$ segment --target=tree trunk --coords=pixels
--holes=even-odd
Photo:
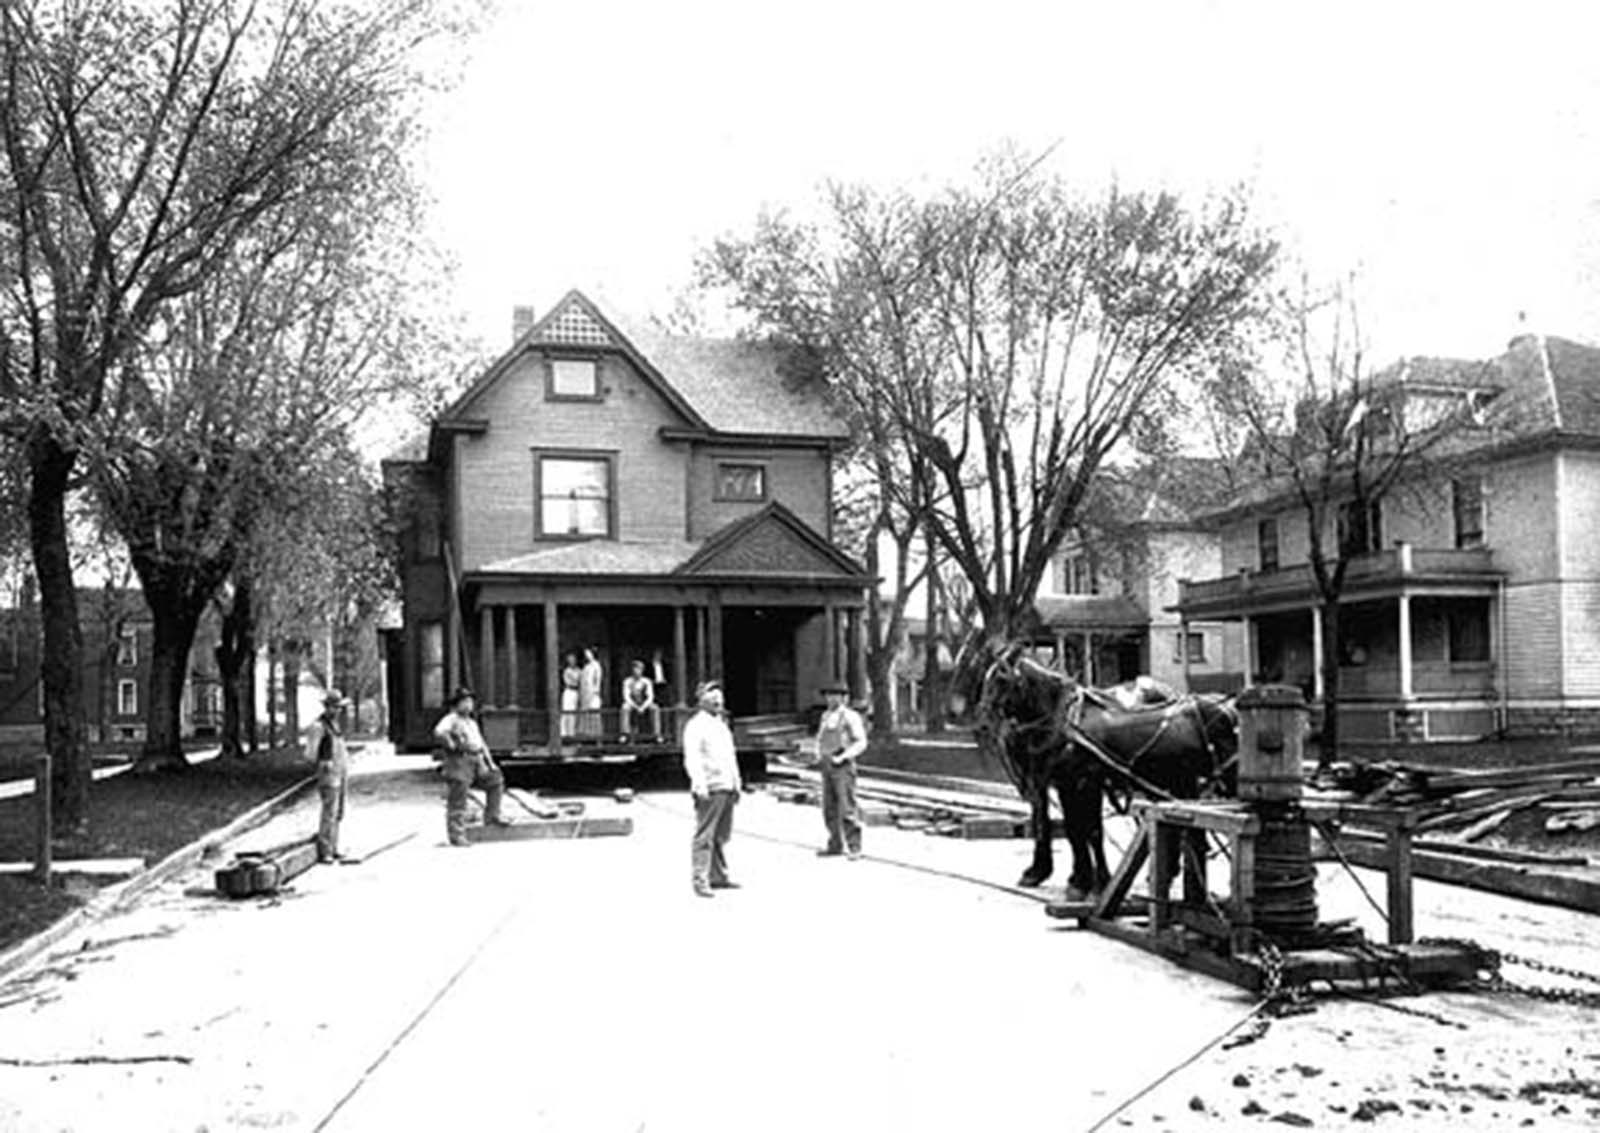
[[[146,588],[146,597],[155,624],[149,679],[145,745],[133,770],[141,772],[188,767],[182,744],[181,723],[182,700],[187,678],[189,658],[204,602],[187,595]]]
[[[298,690],[300,683],[302,643],[295,639],[286,639],[281,646],[282,666],[282,691],[284,706],[284,726],[283,745],[291,747],[297,743],[301,730],[298,706]]]
[[[267,746],[269,753],[276,749],[277,744],[279,715],[280,711],[277,680],[280,666],[278,662],[281,651],[278,638],[271,638],[268,645],[266,684],[267,694]]]
[[[1317,770],[1319,774],[1329,768],[1337,757],[1339,741],[1339,659],[1340,651],[1339,628],[1339,605],[1337,601],[1324,602],[1318,614],[1322,621],[1323,719],[1318,746]]]
[[[942,635],[940,618],[939,579],[937,568],[937,546],[930,528],[926,536],[927,563],[925,570],[926,599],[923,668],[923,708],[925,731],[931,735],[944,732],[946,705],[939,666],[938,649]]]
[[[253,694],[253,614],[252,589],[249,583],[241,580],[237,583],[231,603],[221,622],[219,642],[215,650],[223,701],[223,716],[221,728],[221,755],[228,758],[241,758],[256,751]]]
[[[877,595],[873,594],[869,598],[866,614],[868,646],[866,660],[867,674],[870,685],[872,731],[875,737],[892,738],[897,731],[892,694],[894,643],[886,640],[882,607]],[[867,541],[866,558],[867,574],[875,579],[879,577],[881,565],[878,544],[879,527],[874,526]]]
[[[66,503],[75,456],[44,431],[36,431],[29,444],[30,495],[28,505],[30,543],[40,599],[43,656],[41,661],[46,747],[52,761],[53,820],[63,833],[80,833],[88,826],[91,754],[85,741],[83,683],[84,653],[67,533]]]

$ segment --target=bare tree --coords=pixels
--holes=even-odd
[[[83,743],[82,646],[67,538],[65,503],[84,455],[85,430],[116,397],[119,374],[162,310],[215,275],[239,240],[288,203],[332,193],[370,137],[429,83],[409,64],[417,43],[442,25],[429,0],[399,0],[367,6],[282,0],[240,5],[202,0],[153,5],[124,0],[67,0],[53,5],[0,4],[0,240],[8,266],[0,313],[0,344],[9,426],[23,438],[28,463],[30,543],[43,605],[46,735],[58,774],[58,818],[72,828],[87,822],[89,765]]]
[[[1339,742],[1340,605],[1350,564],[1379,548],[1381,510],[1403,490],[1447,473],[1473,436],[1492,426],[1470,383],[1456,388],[1423,390],[1409,380],[1405,362],[1375,370],[1370,364],[1357,306],[1347,285],[1317,295],[1303,282],[1297,295],[1281,297],[1271,334],[1254,360],[1238,355],[1219,368],[1207,385],[1217,420],[1233,423],[1214,432],[1225,463],[1254,479],[1264,504],[1285,499],[1305,516],[1308,535],[1308,561],[1317,596],[1321,631],[1324,714],[1319,751],[1319,771],[1336,758]]]
[[[941,552],[965,576],[982,629],[990,639],[1011,639],[1024,631],[1042,574],[1076,517],[1100,464],[1125,444],[1150,444],[1161,434],[1177,377],[1199,373],[1237,330],[1260,310],[1277,246],[1252,230],[1237,195],[1193,213],[1171,195],[1112,192],[1097,200],[1076,199],[1062,182],[1038,175],[1036,164],[1002,156],[975,183],[921,202],[862,190],[835,190],[825,231],[768,220],[752,242],[768,251],[758,271],[726,271],[736,302],[763,329],[818,348],[831,389],[869,402],[907,456],[883,489],[928,527]]]

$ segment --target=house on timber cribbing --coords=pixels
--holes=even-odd
[[[623,324],[575,290],[538,320],[519,309],[515,344],[432,422],[425,456],[384,463],[385,482],[403,534],[402,626],[387,635],[392,737],[400,747],[425,748],[450,688],[469,683],[478,693],[486,737],[496,751],[546,756],[614,748],[622,741],[621,685],[633,661],[644,661],[664,714],[657,742],[670,745],[699,679],[721,677],[733,718],[801,712],[817,701],[820,685],[841,678],[862,691],[863,610],[873,580],[832,542],[831,460],[848,433],[824,403],[785,380],[776,351],[754,343],[679,337]],[[564,658],[593,648],[603,669],[602,710],[576,718],[560,713]]]

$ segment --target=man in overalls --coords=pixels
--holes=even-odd
[[[484,824],[495,826],[511,825],[500,815],[505,783],[503,773],[493,759],[474,717],[475,695],[470,688],[457,688],[450,701],[451,711],[441,718],[434,731],[442,765],[441,772],[446,784],[446,824],[449,843],[453,846],[469,845],[466,835],[468,797],[470,787],[482,787],[486,793]]]
[[[822,784],[822,812],[828,835],[827,845],[818,851],[818,856],[829,857],[845,854],[853,861],[861,856],[862,825],[856,791],[857,759],[867,748],[867,732],[863,717],[847,704],[848,688],[843,683],[826,685],[822,690],[826,705],[820,721],[817,737],[817,752]]]
[[[349,757],[339,720],[345,700],[337,690],[329,690],[324,697],[322,714],[307,731],[305,745],[306,756],[315,763],[315,773],[320,803],[319,827],[316,837],[317,860],[324,864],[338,860],[339,830],[345,807]]]

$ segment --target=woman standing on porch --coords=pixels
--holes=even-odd
[[[569,652],[565,657],[565,664],[561,674],[562,686],[560,702],[559,733],[563,738],[574,734],[579,704],[579,690],[581,671],[575,654]]]
[[[603,680],[602,667],[593,648],[585,648],[584,653],[584,664],[579,674],[578,697],[581,714],[579,730],[582,734],[598,736],[602,733],[601,718],[601,688]]]

